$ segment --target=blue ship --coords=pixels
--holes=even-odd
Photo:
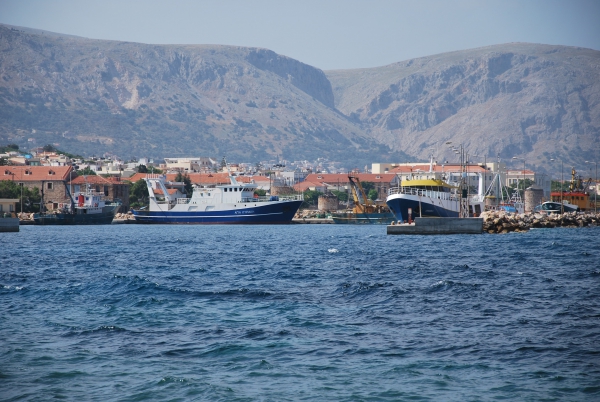
[[[163,177],[145,179],[149,194],[149,210],[136,210],[132,211],[137,222],[151,224],[290,224],[303,201],[303,195],[257,197],[254,193],[257,187],[255,183],[239,183],[230,175],[230,184],[211,187],[205,187],[195,186],[191,198],[173,198],[166,189]],[[156,195],[155,190],[162,193],[162,198]]]

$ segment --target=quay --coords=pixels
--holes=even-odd
[[[0,216],[0,232],[19,232],[19,219],[17,218],[8,217],[4,217]]]
[[[479,234],[483,233],[483,218],[428,218],[416,217],[414,223],[408,224],[387,225],[387,235],[428,235],[451,234]]]

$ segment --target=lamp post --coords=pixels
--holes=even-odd
[[[523,162],[523,169],[522,173],[523,181],[523,195],[522,199],[524,203],[525,196],[524,198],[525,184],[525,164],[526,160],[524,158],[512,157],[512,159],[517,160],[522,160]],[[517,183],[517,192],[519,187],[518,184],[518,180]]]
[[[585,161],[585,163],[595,164],[595,186],[594,209],[596,215],[597,213],[597,207],[598,189],[598,171],[597,166],[598,168],[598,162],[590,161]]]
[[[561,214],[565,213],[564,212],[563,193],[563,180],[564,182],[563,175],[563,162],[564,161],[560,160],[561,164],[561,181],[560,185],[561,199]],[[551,161],[555,161],[557,159],[550,159]]]

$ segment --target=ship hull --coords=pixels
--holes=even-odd
[[[148,224],[289,224],[302,203],[302,201],[281,201],[263,205],[244,208],[238,208],[204,211],[179,211],[175,210],[165,211],[133,211],[134,216],[137,223]]]
[[[441,199],[426,197],[419,197],[411,195],[401,194],[396,194],[388,197],[386,203],[395,216],[398,221],[403,221],[414,220],[415,217],[458,217],[460,206],[458,200]],[[483,209],[483,203],[470,203],[470,216],[478,215]],[[412,214],[409,218],[408,210],[412,208]]]
[[[34,223],[37,225],[92,225],[111,224],[120,206],[121,205],[110,205],[102,208],[102,212],[93,214],[77,213],[37,214],[34,215]]]

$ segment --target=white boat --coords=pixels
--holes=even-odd
[[[425,178],[417,179],[411,178],[402,181],[398,187],[389,188],[386,203],[399,221],[410,221],[417,217],[459,217],[461,196],[458,192],[458,187],[449,184],[443,180],[440,172],[419,173]],[[469,216],[478,216],[484,209],[484,199],[482,179],[479,173],[479,190],[477,195],[468,197]]]
[[[253,183],[239,183],[230,175],[230,184],[211,187],[205,187],[195,186],[191,198],[173,198],[166,189],[164,177],[145,178],[149,194],[149,210],[134,210],[133,213],[136,221],[140,223],[181,224],[283,224],[290,223],[303,201],[303,195],[257,197],[254,193],[258,186]],[[155,193],[155,189],[161,190],[162,198],[158,197]]]

